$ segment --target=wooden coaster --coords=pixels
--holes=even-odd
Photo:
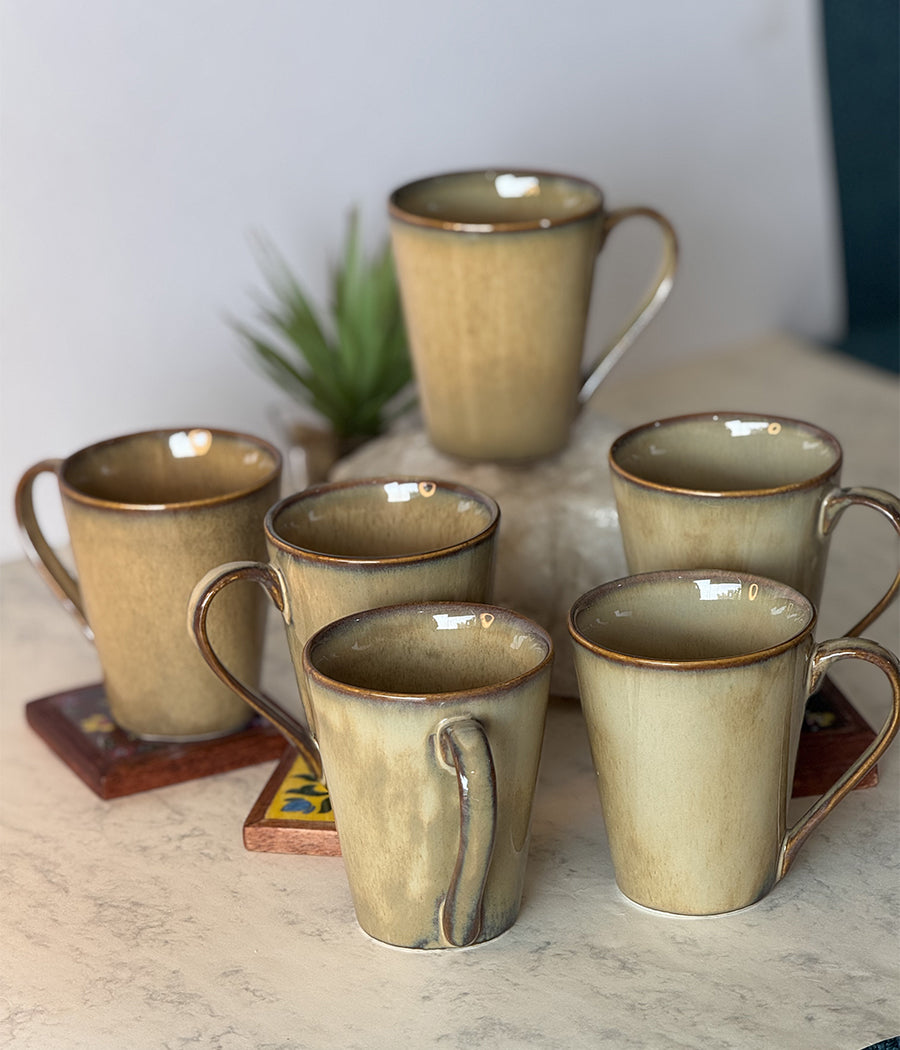
[[[325,856],[340,856],[340,848],[327,789],[317,778],[306,761],[293,746],[288,746],[244,823],[243,838],[246,850]]]
[[[32,701],[26,704],[26,718],[29,725],[68,766],[102,799],[111,799],[232,770],[279,757],[285,748],[284,737],[267,721],[257,715],[245,730],[211,740],[192,743],[147,742],[117,727],[112,720],[102,684],[93,684]]]
[[[807,701],[804,725],[801,733],[792,792],[793,797],[818,796],[825,792],[867,748],[875,738],[876,734],[829,677],[825,677],[819,691]],[[855,788],[860,789],[872,787],[878,783],[877,764]]]
[[[249,850],[327,856],[340,856],[340,847],[326,788],[315,776],[306,762],[293,747],[289,746],[245,821],[243,835],[245,848]],[[799,747],[792,793],[794,797],[817,796],[826,791],[875,738],[874,732],[830,679],[826,678],[819,692],[808,701]],[[863,788],[874,786],[878,780],[877,765],[856,787]]]

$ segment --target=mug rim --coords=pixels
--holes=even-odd
[[[83,505],[129,512],[157,513],[175,510],[188,510],[218,506],[242,499],[261,491],[280,476],[284,459],[279,449],[267,440],[242,431],[206,426],[174,426],[154,428],[121,434],[92,443],[72,453],[61,462],[58,472],[59,487],[67,497]],[[77,458],[92,455],[106,448],[142,438],[170,437],[179,433],[189,433],[202,430],[213,436],[235,442],[244,442],[266,453],[271,459],[271,467],[257,482],[213,496],[159,503],[137,503],[121,500],[111,500],[89,494],[69,480],[67,473]]]
[[[620,478],[648,490],[694,496],[713,496],[717,498],[743,498],[762,495],[781,494],[815,488],[840,472],[843,460],[843,450],[837,438],[825,429],[815,424],[789,417],[753,412],[727,411],[712,411],[686,414],[648,421],[631,428],[618,436],[610,446],[607,457],[610,470]],[[817,474],[801,480],[780,485],[764,486],[746,489],[706,489],[656,482],[634,473],[617,461],[616,456],[627,443],[639,435],[660,427],[689,422],[713,422],[733,416],[752,421],[765,421],[804,430],[813,434],[826,443],[834,452],[834,460],[831,466]]]
[[[577,175],[526,167],[497,165],[493,166],[434,173],[408,181],[391,192],[388,199],[388,213],[391,218],[415,226],[455,233],[496,233],[538,231],[556,228],[591,218],[603,212],[605,207],[605,198],[602,190],[595,182]],[[592,192],[597,197],[592,206],[581,209],[571,215],[555,219],[543,218],[486,222],[468,222],[437,218],[407,209],[400,202],[401,196],[428,183],[492,173],[519,176],[532,176],[576,183]]]
[[[587,651],[617,663],[639,667],[669,671],[692,671],[704,669],[724,669],[754,664],[774,657],[795,648],[804,638],[813,634],[817,621],[817,611],[813,602],[800,592],[786,584],[771,578],[735,570],[697,568],[691,569],[659,570],[626,576],[605,582],[579,596],[570,608],[567,619],[568,630],[573,641]],[[805,625],[781,642],[744,653],[737,653],[731,656],[684,660],[675,660],[635,655],[607,647],[586,637],[578,625],[576,618],[602,595],[656,581],[666,582],[681,579],[691,579],[699,576],[724,582],[739,579],[743,582],[765,586],[783,594],[808,609],[809,616]]]
[[[339,618],[325,625],[311,635],[304,645],[302,653],[302,668],[308,678],[346,696],[363,697],[409,703],[419,706],[436,705],[445,701],[487,699],[501,691],[507,691],[537,677],[552,664],[554,657],[553,641],[548,632],[533,620],[511,609],[487,603],[458,601],[427,600],[399,603],[362,610]],[[506,623],[520,624],[527,629],[531,637],[538,639],[546,646],[546,652],[538,664],[521,674],[482,686],[443,692],[404,693],[353,685],[333,678],[314,665],[311,655],[314,647],[327,640],[328,636],[346,629],[361,620],[387,619],[399,613],[420,613],[425,615],[432,610],[444,611],[463,610],[479,616],[487,614]]]
[[[371,566],[389,567],[416,563],[441,557],[479,545],[496,533],[500,519],[500,508],[495,499],[487,494],[463,484],[439,479],[399,475],[347,479],[340,481],[319,483],[286,496],[270,507],[265,516],[264,527],[267,539],[278,549],[293,556],[300,554],[307,560],[336,565]],[[290,542],[277,532],[275,526],[276,518],[287,508],[306,499],[346,489],[370,489],[393,482],[422,484],[432,483],[442,490],[459,494],[476,502],[489,512],[489,522],[475,534],[455,543],[418,552],[383,556],[338,554],[321,551]]]

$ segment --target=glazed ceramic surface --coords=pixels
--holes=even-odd
[[[223,431],[197,428],[130,434],[83,449],[65,460],[43,461],[24,474],[15,501],[29,556],[96,644],[111,712],[119,727],[150,739],[191,740],[218,736],[244,727],[254,712],[209,672],[184,626],[188,600],[196,580],[224,560],[261,557],[265,549],[263,526],[264,513],[279,496],[281,461],[278,450],[255,438]],[[217,647],[249,682],[257,682],[261,663],[265,604],[261,594],[250,590],[229,594],[209,626]],[[37,476],[46,471],[57,475],[77,574],[70,575],[42,536],[33,507],[32,488]]]
[[[548,635],[533,622],[499,607],[466,603],[406,604],[362,613],[325,627],[308,641],[303,659],[344,862],[360,926],[376,939],[411,948],[442,948],[475,944],[498,936],[513,924],[519,911],[528,852],[532,801],[538,772],[549,687],[552,646]]]
[[[900,667],[895,656],[870,641],[844,639],[814,644],[815,611],[809,600],[785,584],[752,575],[718,570],[643,574],[608,583],[582,596],[573,606],[570,619],[580,691],[617,882],[624,895],[647,908],[678,914],[705,915],[737,910],[761,899],[786,872],[805,837],[874,764],[896,734],[900,717]],[[833,661],[850,655],[874,663],[888,676],[893,692],[893,709],[873,745],[792,829],[787,827],[787,812],[806,698]]]
[[[391,236],[424,417],[431,441],[443,452],[475,459],[528,459],[559,451],[565,444],[580,401],[589,396],[607,370],[655,313],[668,294],[675,271],[676,235],[664,218],[647,207],[606,211],[601,191],[589,182],[568,176],[497,169],[435,176],[399,188],[390,197]],[[580,372],[595,260],[612,226],[637,214],[658,222],[664,234],[664,263],[656,284],[627,330],[586,382]]]
[[[778,417],[743,413],[711,413],[656,421],[627,432],[613,443],[609,455],[613,485],[628,568],[633,573],[707,565],[758,573],[785,582],[819,603],[832,531],[841,514],[850,504],[866,505],[885,515],[900,533],[900,499],[885,491],[864,487],[840,488],[842,451],[836,438],[814,425]],[[847,634],[857,635],[882,612],[896,595],[900,581],[898,573],[883,598]]]
[[[204,618],[214,596],[234,581],[252,579],[264,586],[283,614],[289,647],[309,725],[315,726],[315,711],[310,706],[301,671],[303,646],[314,631],[342,616],[371,607],[427,599],[485,602],[490,597],[499,509],[493,499],[467,487],[429,479],[381,478],[316,486],[282,500],[270,509],[264,520],[269,562],[222,565],[198,584],[191,601],[195,637],[211,667],[245,699],[277,723],[317,768],[320,760],[303,724],[252,688],[207,639]]]

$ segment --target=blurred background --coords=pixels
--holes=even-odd
[[[29,464],[122,432],[164,425],[219,425],[276,437],[273,418],[283,395],[253,367],[228,318],[249,319],[262,281],[251,241],[260,233],[271,239],[310,292],[325,304],[330,266],[340,254],[349,208],[359,205],[365,242],[373,250],[386,236],[385,198],[393,187],[416,176],[466,167],[531,166],[579,174],[601,184],[611,207],[644,203],[665,212],[679,232],[682,256],[675,292],[618,369],[648,373],[661,362],[729,347],[778,329],[831,345],[848,344],[858,315],[843,219],[860,200],[858,223],[870,223],[857,252],[888,290],[873,297],[889,336],[857,344],[858,355],[896,368],[896,157],[884,140],[870,152],[879,179],[841,178],[843,142],[857,169],[869,157],[859,135],[881,122],[896,137],[896,60],[889,55],[881,96],[859,95],[879,61],[872,42],[896,40],[896,2],[820,3],[809,0],[639,0],[626,4],[601,0],[412,2],[322,4],[297,0],[1,0],[0,15],[0,484],[7,507],[0,516],[0,560],[21,555],[10,504],[16,479]],[[654,228],[635,222],[615,230],[599,267],[587,352],[618,330],[655,269],[658,250]],[[853,97],[834,123],[828,69],[840,69]],[[873,263],[873,235],[888,254]],[[857,280],[871,291],[872,273]]]

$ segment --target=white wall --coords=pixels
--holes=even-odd
[[[359,202],[370,244],[385,233],[384,198],[391,187],[420,173],[485,164],[533,165],[585,175],[603,184],[611,205],[652,204],[667,213],[679,229],[683,254],[675,294],[621,368],[638,369],[781,326],[817,338],[835,333],[842,311],[816,8],[812,0],[639,0],[626,4],[597,0],[389,1],[235,0],[3,0],[0,4],[0,198],[2,406],[0,413],[0,559],[20,553],[10,505],[16,478],[29,463],[123,431],[171,423],[224,424],[274,437],[269,412],[277,394],[251,368],[224,317],[250,314],[249,292],[260,283],[248,236],[257,230],[269,233],[315,293],[324,292],[326,263],[339,249],[346,209]],[[590,343],[616,328],[653,267],[654,238],[640,226],[616,230],[602,262]]]

